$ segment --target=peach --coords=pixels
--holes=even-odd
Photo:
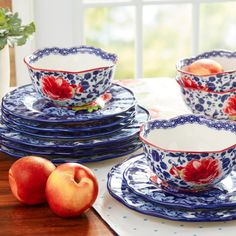
[[[21,202],[25,204],[39,204],[47,201],[46,200],[45,189],[47,180],[52,171],[56,168],[54,164],[47,159],[35,156],[27,156],[19,159],[13,163],[9,170],[9,182],[11,190],[14,196]]]
[[[213,74],[220,73],[224,71],[222,66],[217,62],[211,59],[200,59],[196,61],[189,65],[184,67],[183,70],[192,74],[199,75],[208,75]]]
[[[46,194],[48,203],[52,211],[59,216],[64,217],[74,217],[79,215],[85,211],[90,208],[95,201],[97,197],[98,193],[98,184],[95,176],[92,171],[88,168],[80,164],[74,163],[66,163],[57,167],[48,178],[46,186]]]

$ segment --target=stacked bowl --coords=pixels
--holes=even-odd
[[[143,153],[130,158],[113,167],[109,173],[107,187],[111,195],[127,207],[138,212],[171,220],[198,222],[223,221],[236,219],[236,173],[235,169],[236,161],[236,123],[229,120],[236,120],[236,52],[219,50],[204,53],[197,56],[180,60],[177,65],[178,75],[175,79],[180,86],[184,100],[194,114],[183,115],[169,119],[159,119],[146,121],[141,127],[140,136],[143,146]]]
[[[223,50],[213,50],[215,51],[206,52],[194,57],[187,58],[180,60],[177,64],[177,69],[178,73],[176,80],[180,86],[183,97],[185,102],[189,107],[193,113],[204,115],[216,119],[236,120],[236,52],[232,52]],[[204,64],[206,70],[201,71],[201,62],[205,60],[211,61],[208,65]],[[192,66],[197,64],[198,69],[192,67]],[[188,67],[193,68],[191,72]],[[211,67],[215,67],[213,71]]]
[[[121,156],[132,152],[140,148],[141,144],[138,138],[139,126],[150,118],[147,110],[138,105],[132,91],[122,86],[112,83],[116,66],[117,56],[94,47],[82,46],[70,48],[47,48],[39,50],[28,56],[24,60],[28,68],[32,83],[18,88],[8,93],[2,98],[0,135],[1,139],[1,151],[15,157],[20,157],[28,155],[39,155],[47,158],[56,163],[71,162],[88,162],[102,160]]]

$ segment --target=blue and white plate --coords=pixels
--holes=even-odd
[[[20,127],[28,129],[27,128],[31,130],[46,131],[55,132],[75,132],[92,131],[104,129],[111,128],[122,123],[130,122],[128,121],[135,116],[136,112],[136,107],[133,107],[126,112],[119,115],[98,121],[90,122],[68,123],[54,123],[48,122],[50,123],[35,121],[27,120],[17,117],[13,116],[8,113],[3,109],[2,108],[2,112],[3,116],[7,117],[7,120],[11,123],[17,126],[22,126]]]
[[[109,146],[113,144],[118,144],[124,142],[128,142],[134,138],[136,138],[138,135],[140,127],[140,124],[148,120],[150,116],[148,111],[142,107],[138,106],[137,109],[137,113],[135,117],[135,122],[131,125],[127,127],[122,129],[118,132],[113,133],[112,135],[101,137],[94,139],[81,140],[75,139],[44,139],[35,137],[17,132],[12,130],[8,128],[4,125],[0,124],[0,130],[1,128],[0,136],[2,139],[11,141],[14,143],[25,144],[36,147],[47,148],[89,148],[96,147]]]
[[[234,171],[225,179],[218,184],[213,188],[207,191],[196,193],[185,193],[187,192],[170,193],[166,192],[161,186],[152,182],[150,178],[153,174],[149,167],[146,159],[144,155],[140,155],[138,159],[131,163],[126,169],[123,174],[124,179],[129,189],[137,195],[150,201],[164,205],[169,206],[185,208],[190,209],[204,209],[215,208],[232,207],[236,207],[236,172]]]
[[[98,161],[107,160],[113,158],[117,158],[132,153],[137,150],[140,149],[141,145],[140,143],[140,145],[136,145],[126,148],[121,151],[111,151],[110,153],[100,154],[95,154],[88,157],[87,154],[85,154],[81,156],[74,156],[68,155],[70,156],[60,155],[39,155],[46,158],[53,162],[53,163],[58,164],[70,162],[79,163],[85,163]],[[19,151],[5,147],[4,145],[0,145],[0,151],[9,155],[16,158],[22,158],[20,157],[31,155],[31,153],[20,151]]]
[[[3,139],[0,141],[1,145],[5,147],[13,150],[27,153],[33,155],[48,155],[53,156],[62,155],[66,157],[77,156],[75,157],[85,156],[85,155],[89,157],[91,156],[103,154],[108,154],[112,152],[122,152],[125,150],[131,148],[129,147],[141,146],[141,142],[137,138],[129,142],[124,143],[117,145],[105,146],[101,147],[83,148],[66,148],[68,149],[62,148],[45,148],[33,147],[26,144],[20,144],[11,142],[13,141],[8,141]]]
[[[198,222],[223,221],[231,220],[236,219],[236,208],[214,209],[193,210],[189,210],[171,207],[167,207],[163,205],[149,201],[139,196],[128,188],[123,178],[123,174],[126,168],[133,163],[139,160],[144,154],[140,154],[129,159],[113,167],[108,174],[108,179],[107,186],[108,190],[113,197],[123,204],[129,208],[141,213],[154,216],[171,220],[181,221]]]
[[[142,123],[147,120],[149,115],[147,111],[143,108],[138,106],[137,109],[137,113],[135,117],[127,121],[127,123],[122,123],[113,127],[112,127],[105,129],[97,130],[93,131],[93,130],[81,132],[51,132],[31,130],[28,127],[27,129],[20,126],[15,125],[8,121],[6,117],[2,116],[2,122],[10,129],[22,134],[29,135],[35,138],[35,139],[39,138],[56,139],[87,139],[103,137],[110,135],[116,135],[116,133],[118,133],[123,129],[127,128],[128,129],[139,128],[141,123]]]
[[[115,132],[118,132],[122,129],[135,123],[134,119],[136,117],[132,117],[125,122],[126,123],[121,123],[117,125],[111,127],[105,128],[98,130],[78,131],[74,132],[73,130],[71,131],[65,131],[56,132],[53,130],[46,130],[48,131],[42,130],[37,130],[19,125],[13,124],[6,116],[2,115],[2,122],[9,128],[15,131],[23,134],[30,135],[37,138],[41,138],[60,139],[84,139],[97,138],[106,135],[110,135]]]
[[[5,111],[13,116],[28,120],[34,121],[51,122],[63,123],[84,122],[100,120],[116,116],[125,112],[135,106],[136,102],[133,92],[126,88],[116,84],[114,84],[106,91],[112,95],[112,99],[106,104],[104,108],[93,112],[81,111],[76,111],[67,108],[56,106],[47,100],[43,98],[35,91],[34,87],[30,84],[25,86],[20,87],[10,92],[2,98],[2,106]]]

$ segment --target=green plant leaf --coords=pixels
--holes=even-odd
[[[0,45],[2,45],[8,44],[8,45],[12,47],[16,45],[24,45],[29,37],[35,32],[35,25],[32,21],[30,24],[26,25],[22,25],[22,21],[19,17],[17,12],[13,14],[9,9],[1,8],[0,9],[0,33],[1,41]],[[0,46],[0,51],[2,48],[2,46]]]
[[[0,50],[2,50],[5,46],[7,43],[7,39],[5,37],[1,38],[3,37],[0,37]]]

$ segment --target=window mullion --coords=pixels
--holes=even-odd
[[[192,5],[192,54],[194,55],[198,54],[199,50],[199,34],[200,16],[200,3],[198,2],[193,2]]]
[[[143,5],[141,1],[139,0],[140,1],[136,1],[135,12],[135,78],[142,78],[143,76]]]
[[[75,45],[78,44],[84,44],[85,42],[85,29],[84,24],[85,8],[83,2],[83,0],[78,0],[74,2],[75,6],[74,7],[75,11],[76,11],[74,15],[75,17],[75,22],[76,22],[74,34]]]

